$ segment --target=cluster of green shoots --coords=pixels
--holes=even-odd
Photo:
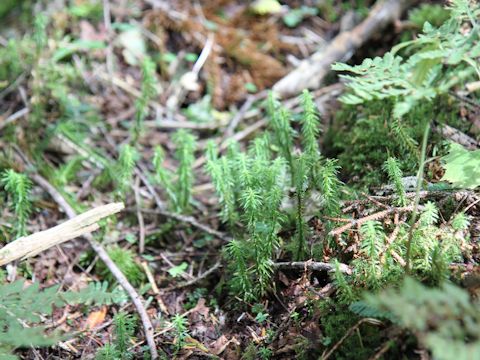
[[[338,211],[340,182],[337,177],[337,166],[333,160],[326,160],[321,156],[318,143],[320,124],[319,116],[310,94],[306,90],[302,95],[303,112],[298,125],[294,122],[291,114],[275,100],[274,95],[270,94],[266,104],[270,120],[269,130],[255,139],[246,151],[241,151],[238,144],[232,143],[224,155],[219,156],[216,146],[211,142],[208,147],[206,169],[211,177],[222,206],[222,218],[235,238],[227,246],[227,253],[232,269],[232,289],[247,299],[254,299],[266,293],[272,286],[273,262],[285,242],[294,259],[303,260],[310,258],[312,254],[309,242],[310,236],[305,214],[307,202],[315,191],[320,194],[322,206],[317,210],[332,215]],[[293,225],[293,235],[285,239],[279,236],[279,232]],[[297,146],[297,133],[294,127],[300,127],[301,146]],[[288,203],[293,204],[289,209]]]
[[[429,201],[418,207],[420,213],[416,222],[412,225],[406,222],[406,218],[397,224],[387,226],[376,220],[367,221],[360,227],[360,256],[352,262],[354,272],[349,278],[337,269],[335,276],[340,301],[347,304],[357,299],[360,295],[359,289],[366,289],[377,290],[388,285],[400,282],[406,274],[406,261],[410,261],[411,265],[410,275],[426,280],[433,284],[438,284],[447,279],[451,276],[450,264],[462,260],[462,248],[466,248],[467,232],[469,225],[469,218],[463,211],[452,215],[448,226],[442,226],[439,222],[439,211],[435,203]],[[407,199],[404,185],[402,181],[403,174],[399,167],[396,159],[390,157],[385,163],[384,169],[387,173],[395,191],[394,200],[399,207],[413,207],[414,199]],[[391,234],[386,235],[389,229]],[[410,252],[407,251],[410,243]]]

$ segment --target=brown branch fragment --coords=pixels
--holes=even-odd
[[[335,271],[335,265],[333,264],[322,262],[307,261],[305,262],[277,262],[273,264],[274,270],[289,270],[293,269],[300,270],[305,270],[303,269],[314,271],[325,271],[330,272]],[[348,265],[340,263],[339,266],[340,271],[344,273],[351,274],[351,269]]]
[[[434,131],[441,135],[445,138],[459,144],[463,146],[469,150],[475,150],[479,148],[479,143],[474,139],[461,131],[450,126],[445,124],[441,125],[434,126]]]
[[[181,288],[188,287],[194,285],[200,281],[204,279],[221,268],[222,265],[220,261],[218,261],[210,268],[197,277],[188,281],[180,283],[166,290],[180,289]]]
[[[368,221],[373,221],[382,219],[389,215],[394,213],[411,212],[414,210],[414,206],[405,206],[407,207],[393,208],[387,209],[367,216],[360,219],[353,219],[350,223],[334,229],[328,234],[335,236],[339,235],[345,231],[348,230],[357,225],[361,225]],[[420,205],[419,210],[424,209]]]
[[[367,323],[373,325],[378,326],[382,325],[382,322],[376,319],[370,318],[364,318],[360,320],[347,331],[344,335],[328,352],[320,357],[321,360],[326,360],[341,346],[343,342],[355,332],[363,323]]]
[[[345,31],[336,36],[326,48],[316,52],[306,60],[302,61],[298,67],[280,80],[274,85],[273,90],[283,97],[291,96],[300,93],[304,88],[314,89],[319,88],[326,75],[330,72],[331,66],[334,62],[341,61],[345,61],[374,34],[379,32],[383,29],[390,23],[398,19],[404,10],[407,8],[409,1],[405,0],[388,0],[386,1],[378,1],[366,19],[350,31]]]

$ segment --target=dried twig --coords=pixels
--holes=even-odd
[[[220,261],[218,261],[210,268],[197,277],[188,281],[180,283],[166,290],[180,289],[181,288],[188,287],[194,285],[219,269],[222,265]]]
[[[139,187],[140,183],[140,178],[137,176],[135,181],[134,190],[136,206],[137,220],[138,218],[139,228],[139,253],[141,254],[144,252],[145,248],[145,225],[143,217],[143,215],[140,209],[141,207],[141,203]]]
[[[97,222],[106,217],[121,211],[124,207],[124,203],[113,203],[94,208],[63,223],[52,228],[28,236],[22,237],[4,246],[0,251],[0,265],[4,265],[8,263],[21,258],[22,260],[34,256],[43,251],[53,246],[58,245],[64,242],[99,229]]]
[[[115,263],[113,262],[108,254],[101,244],[96,241],[90,234],[85,234],[83,237],[88,241],[98,256],[105,264],[119,284],[122,286],[130,297],[136,308],[140,316],[152,359],[158,359],[158,353],[155,342],[153,328],[151,321],[142,302],[142,298],[128,280]],[[76,217],[76,212],[59,192],[45,179],[37,173],[33,173],[29,175],[36,183],[50,194],[50,195],[70,218]]]
[[[393,213],[410,212],[414,211],[415,206],[411,205],[413,206],[409,206],[397,208],[392,208],[375,213],[367,216],[360,219],[353,219],[350,223],[334,229],[330,231],[329,235],[337,236],[344,232],[344,231],[348,230],[357,225],[361,225],[366,222],[372,220],[380,220]],[[418,207],[419,210],[423,209],[423,205]]]
[[[306,261],[304,262],[277,262],[273,264],[274,269],[279,270],[284,270],[293,269],[302,270],[321,271],[325,271],[330,272],[335,271],[335,265],[333,264],[322,262]],[[351,269],[348,265],[340,263],[339,266],[339,270],[344,273],[351,274]]]
[[[273,90],[280,94],[280,96],[285,97],[297,94],[306,88],[314,89],[320,86],[324,78],[330,71],[331,65],[337,61],[345,61],[374,34],[382,30],[385,26],[399,18],[401,14],[408,4],[409,0],[388,0],[386,1],[380,1],[375,5],[366,19],[350,31],[343,32],[336,36],[330,44],[325,48],[315,53],[309,58],[301,62],[300,66],[284,77],[274,85]]]
[[[441,125],[437,125],[434,127],[434,131],[446,138],[461,145],[465,147],[469,150],[475,150],[479,148],[479,143],[474,139],[461,131],[450,126],[445,124]]]
[[[4,120],[0,123],[0,130],[1,130],[18,119],[28,114],[30,110],[26,107],[14,113],[9,116]]]
[[[247,112],[253,104],[256,101],[265,97],[267,92],[262,92],[255,95],[251,95],[247,97],[246,101],[244,103],[232,119],[226,129],[224,133],[223,140],[224,141],[228,139],[234,135],[234,132],[239,123],[241,122]]]
[[[321,360],[326,360],[340,347],[342,343],[356,331],[363,323],[367,323],[378,326],[382,325],[382,322],[376,319],[370,318],[364,318],[360,320],[348,330],[345,334],[327,353],[321,356]]]
[[[144,173],[144,168],[140,165],[135,170],[135,172],[145,185],[147,188],[148,192],[152,195],[157,206],[157,209],[150,211],[146,209],[142,209],[143,212],[152,212],[175,220],[181,222],[189,224],[194,227],[207,233],[220,239],[229,242],[230,238],[221,232],[214,229],[206,225],[199,222],[193,217],[174,213],[167,211],[164,205],[154,187],[150,183],[147,177]]]

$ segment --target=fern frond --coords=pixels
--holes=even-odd
[[[381,223],[377,221],[368,221],[362,224],[360,232],[362,236],[361,250],[367,257],[375,261],[379,259],[379,255],[381,251],[383,244],[385,235],[382,227]]]
[[[342,303],[348,304],[355,300],[357,297],[354,292],[352,285],[348,283],[344,273],[340,271],[340,268],[338,260],[335,260],[334,282],[337,289],[337,296],[339,297],[339,301]]]
[[[451,224],[452,224],[452,228],[456,231],[465,230],[467,230],[470,225],[470,216],[465,214],[464,212],[458,212],[454,217]]]
[[[438,210],[435,204],[434,203],[429,201],[424,205],[424,209],[419,219],[422,226],[427,226],[435,224],[438,220],[439,215],[438,214]]]

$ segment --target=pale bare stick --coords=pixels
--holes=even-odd
[[[21,258],[22,260],[27,258],[32,257],[49,248],[67,241],[99,229],[97,222],[106,217],[121,211],[124,207],[124,203],[113,203],[94,208],[63,223],[52,228],[19,238],[14,241],[9,243],[0,250],[0,265],[4,265],[8,263]]]
[[[152,359],[158,359],[158,353],[154,338],[154,330],[150,319],[142,302],[142,298],[128,280],[115,263],[111,259],[107,252],[101,244],[95,240],[91,234],[85,234],[83,237],[88,241],[98,256],[105,264],[114,277],[127,293],[130,297],[136,308],[140,316]],[[70,219],[76,217],[76,212],[59,192],[45,179],[37,173],[31,173],[30,178],[51,195],[51,196],[63,210]]]
[[[281,79],[273,86],[273,90],[278,93],[281,97],[287,97],[300,93],[304,88],[314,89],[319,88],[326,75],[330,72],[332,63],[339,61],[345,61],[374,34],[379,32],[390,23],[398,19],[405,8],[407,8],[409,1],[405,0],[389,0],[385,1],[380,1],[374,6],[365,20],[351,30],[343,32],[336,36],[325,49],[320,50],[300,63],[298,67]]]

